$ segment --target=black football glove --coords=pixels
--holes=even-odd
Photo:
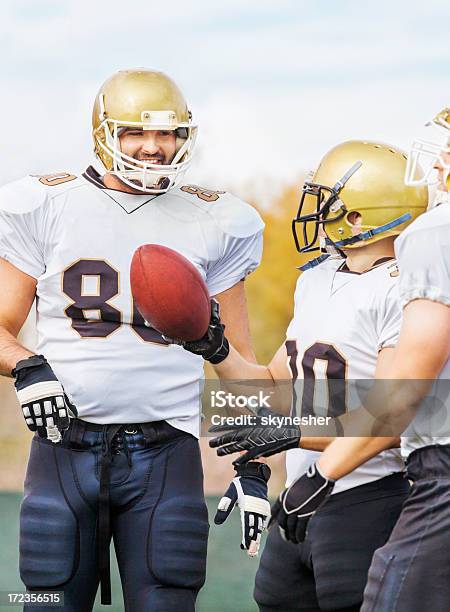
[[[235,467],[236,475],[219,503],[214,520],[215,524],[219,525],[224,523],[236,505],[239,507],[242,530],[241,549],[247,550],[249,556],[257,556],[260,546],[261,534],[267,526],[270,515],[270,504],[268,500],[268,488],[267,484],[271,474],[269,466],[259,462],[251,462],[243,466]]]
[[[11,374],[15,379],[15,386],[18,399],[21,405],[26,424],[31,431],[37,431],[40,437],[45,437],[56,443],[60,442],[62,431],[69,428],[69,417],[77,417],[77,411],[66,395],[62,386],[44,356],[36,355],[19,361]]]
[[[334,487],[335,482],[323,476],[320,472],[316,464],[312,464],[307,471],[289,487],[282,492],[272,508],[270,526],[277,521],[283,539],[296,543],[303,542],[305,538],[309,520],[330,495]]]
[[[220,308],[219,303],[215,300],[211,298],[211,315],[209,327],[205,335],[200,339],[193,341],[184,341],[168,340],[179,344],[188,351],[201,356],[207,361],[213,364],[217,364],[224,360],[229,355],[229,344],[224,334],[225,326],[220,320]]]
[[[284,419],[281,415],[274,413],[266,408],[261,408],[253,419],[254,425],[221,425],[213,426],[209,429],[210,433],[227,432],[209,441],[209,447],[217,449],[217,455],[222,456],[244,451],[248,451],[233,462],[236,465],[241,465],[253,459],[260,457],[267,457],[292,448],[298,448],[301,436],[300,428],[295,425],[284,425],[271,422],[275,418]]]

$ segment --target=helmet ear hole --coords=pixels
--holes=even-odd
[[[353,226],[357,226],[362,224],[362,215],[357,211],[352,211],[348,213],[347,218],[348,223]]]

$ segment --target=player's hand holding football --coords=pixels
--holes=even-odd
[[[301,436],[300,428],[296,425],[291,424],[283,425],[283,417],[265,408],[261,408],[252,418],[252,423],[247,425],[219,425],[210,427],[209,432],[223,434],[209,440],[209,447],[217,449],[217,455],[220,456],[245,451],[233,464],[240,465],[260,457],[267,457],[292,448],[298,448]]]
[[[262,533],[267,526],[270,515],[270,504],[268,500],[268,488],[267,484],[271,474],[269,466],[259,462],[251,462],[241,466],[235,466],[236,475],[219,503],[214,522],[219,525],[225,522],[236,504],[239,508],[241,517],[242,533],[241,548],[248,551],[248,556],[256,556],[259,550]]]
[[[270,524],[277,521],[282,537],[286,540],[296,543],[304,541],[309,520],[330,495],[334,487],[334,481],[326,478],[320,472],[316,464],[312,464],[305,474],[304,474],[289,487],[282,492],[272,508]]]
[[[61,432],[69,427],[69,417],[77,417],[77,411],[66,395],[62,386],[43,355],[35,355],[17,363],[11,375],[15,378],[16,393],[22,408],[23,414],[27,425],[31,431],[37,431],[40,437],[46,437],[55,443],[61,441]]]
[[[180,344],[188,351],[201,356],[206,360],[213,364],[217,364],[223,361],[229,355],[229,344],[225,334],[225,325],[220,322],[220,310],[219,303],[215,300],[211,298],[211,317],[209,326],[205,335],[200,339],[193,341],[181,341]]]

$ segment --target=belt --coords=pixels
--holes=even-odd
[[[142,432],[145,442],[144,446],[154,446],[189,434],[173,427],[164,421],[145,423],[121,424],[111,424],[101,425],[77,419],[71,419],[69,430],[65,434],[61,446],[77,450],[87,450],[92,447],[84,442],[85,432],[102,432],[102,447],[100,465],[100,486],[98,504],[98,518],[97,541],[98,564],[101,592],[101,605],[111,605],[110,547],[111,533],[111,520],[109,487],[110,483],[110,469],[112,457],[112,442],[117,434],[121,433],[133,435]],[[124,435],[124,443],[128,459],[130,459],[126,438]]]

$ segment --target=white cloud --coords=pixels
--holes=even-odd
[[[193,180],[255,193],[271,193],[281,181],[294,180],[306,168],[312,167],[330,146],[349,137],[377,138],[406,146],[418,126],[441,106],[450,103],[449,78],[450,55],[447,32],[450,8],[445,0],[430,0],[425,4],[403,0],[372,3],[313,1],[232,0],[212,8],[206,0],[174,1],[165,6],[137,0],[126,6],[118,1],[89,2],[85,0],[60,2],[37,0],[33,3],[5,0],[0,6],[0,65],[3,75],[0,115],[3,119],[0,183],[30,172],[83,168],[90,156],[90,117],[92,100],[101,81],[113,71],[124,66],[149,65],[168,71],[185,91],[200,125],[198,158],[190,174]]]

